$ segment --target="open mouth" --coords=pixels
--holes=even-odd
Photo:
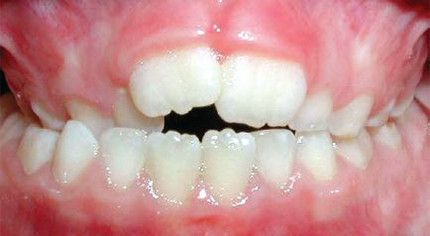
[[[0,2],[0,66],[3,74],[0,87],[0,235],[114,235],[118,234],[185,235],[424,235],[430,231],[430,32],[430,7],[426,2],[378,1],[85,1],[23,1]]]

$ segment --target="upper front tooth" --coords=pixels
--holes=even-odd
[[[196,136],[187,134],[181,135],[175,131],[170,131],[165,134],[157,132],[151,134],[148,138],[148,161],[146,166],[149,174],[153,179],[157,192],[169,201],[171,201],[182,204],[186,202],[190,198],[197,179],[200,172],[201,160],[201,148],[199,140]]]
[[[2,125],[0,129],[0,148],[1,148],[8,142],[14,139],[18,138],[22,135],[29,124],[29,121],[21,114],[17,112],[8,116]]]
[[[101,135],[100,142],[100,151],[108,168],[110,181],[117,187],[125,189],[130,186],[131,182],[137,177],[145,162],[145,153],[146,133],[143,131],[127,128],[113,128],[106,131]]]
[[[295,62],[281,61],[252,56],[232,56],[225,61],[223,65],[223,79],[221,96],[216,103],[216,107],[219,114],[226,122],[245,123],[254,127],[261,127],[266,123],[270,126],[285,126],[295,114],[304,100],[307,89],[305,74],[301,66]]]
[[[373,105],[373,97],[366,95],[361,95],[353,100],[346,106],[334,112],[331,116],[329,120],[329,127],[330,133],[334,135],[340,137],[356,137],[364,125],[369,115]]]
[[[280,187],[287,183],[291,174],[296,148],[296,139],[290,130],[266,130],[255,133],[254,136],[256,140],[257,152],[258,168],[264,178],[265,178],[276,187]]]
[[[57,117],[48,111],[46,110],[45,106],[38,102],[32,102],[31,105],[33,111],[39,118],[43,126],[44,127],[55,130],[60,130],[64,127],[65,123],[65,122],[62,118]]]
[[[305,101],[292,121],[290,122],[289,127],[297,131],[319,131],[326,130],[328,126],[328,119],[332,112],[332,98],[330,92],[326,90],[310,95],[306,97]]]
[[[354,166],[360,169],[366,169],[371,158],[373,154],[373,144],[370,136],[367,131],[363,129],[357,137],[350,139],[336,139],[336,152],[341,156],[348,162]]]
[[[132,74],[130,80],[130,92],[133,100],[139,110],[150,117],[163,116],[171,112],[172,110],[179,114],[185,114],[194,107],[205,106],[214,103],[219,96],[220,90],[220,81],[221,73],[220,66],[213,52],[207,47],[198,48],[178,51],[172,51],[163,55],[146,60],[139,64],[136,69]]]
[[[236,134],[232,129],[226,129],[221,132],[211,130],[205,133],[202,144],[203,146],[203,160],[205,167],[204,179],[209,186],[215,198],[219,203],[226,204],[233,204],[240,194],[245,192],[252,170],[253,165],[255,161],[256,149],[255,139],[248,133],[242,133]]]
[[[99,148],[97,140],[91,132],[85,125],[78,121],[70,120],[66,124],[59,138],[54,157],[53,170],[54,175],[59,182],[64,183],[69,183],[76,179],[89,165],[96,155]]]

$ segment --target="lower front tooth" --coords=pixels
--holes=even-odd
[[[362,130],[358,136],[358,137],[350,139],[336,139],[335,144],[336,142],[336,152],[341,156],[348,162],[357,168],[361,169],[363,170],[367,168],[369,162],[372,157],[373,153],[373,144],[370,136],[366,130]]]
[[[240,133],[236,134],[232,129],[226,129],[220,132],[211,130],[206,133],[203,138],[203,161],[205,168],[204,178],[206,182],[211,190],[216,201],[221,204],[228,205],[234,204],[246,190],[247,184],[251,175],[253,166],[255,162],[256,148],[255,140],[249,133]]]
[[[325,181],[333,179],[336,174],[337,170],[337,166],[335,154],[333,148],[333,143],[329,133],[324,131],[318,132],[312,132],[306,133],[304,132],[296,134],[297,140],[297,158],[310,173],[318,180]]]
[[[29,121],[21,114],[16,112],[8,116],[2,125],[0,129],[0,149],[11,140],[19,138],[22,135],[29,124]]]
[[[100,151],[108,169],[109,179],[115,187],[126,189],[125,188],[129,187],[133,180],[138,177],[139,173],[143,167],[145,160],[145,154],[146,133],[142,131],[128,128],[112,128],[101,134],[100,141]]]
[[[96,157],[99,147],[98,142],[90,130],[82,123],[78,121],[72,120],[67,122],[62,132],[58,141],[54,157],[53,169],[53,173],[56,179],[61,183],[71,183],[89,166],[92,160]]]
[[[51,130],[45,129],[40,128],[36,126],[29,126],[26,130],[18,149],[17,154],[20,159],[23,166],[24,171],[29,175],[34,173],[42,167],[42,166],[53,158],[55,148],[59,135],[57,132]]]
[[[199,140],[196,136],[187,134],[181,135],[175,131],[170,131],[165,134],[157,132],[151,134],[148,138],[148,161],[146,166],[149,175],[152,177],[157,193],[169,201],[181,204],[186,203],[190,198],[200,172],[201,162],[201,148]]]

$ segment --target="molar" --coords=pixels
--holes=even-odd
[[[368,164],[371,159],[373,155],[373,143],[369,134],[364,128],[357,137],[349,139],[335,139],[335,146],[337,154],[341,156],[349,163],[356,167],[363,170],[367,168]]]
[[[65,121],[61,118],[57,117],[51,113],[47,111],[44,105],[43,105],[39,102],[32,102],[31,105],[33,112],[38,116],[40,121],[44,127],[54,130],[60,130],[64,127],[65,123]]]

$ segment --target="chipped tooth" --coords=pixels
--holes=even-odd
[[[253,164],[255,163],[256,149],[255,139],[248,133],[240,133],[236,134],[232,129],[226,129],[220,132],[211,130],[205,133],[202,144],[203,146],[203,161],[205,168],[204,178],[217,202],[224,205],[232,205],[245,191],[252,172]]]
[[[117,100],[115,104],[114,113],[114,119],[117,125],[122,127],[126,127],[144,130],[148,133],[152,132],[161,131],[164,126],[164,117],[156,117],[154,118],[148,117],[138,111],[133,102],[130,96],[127,91],[122,89],[118,91]]]
[[[399,102],[394,106],[390,112],[390,117],[397,118],[401,116],[406,110],[409,107],[413,100],[414,96],[414,93],[403,100]]]
[[[348,162],[357,168],[361,169],[363,170],[367,168],[368,164],[372,157],[373,153],[373,144],[370,136],[366,130],[362,130],[358,136],[354,138],[350,139],[335,139],[336,146],[335,144],[337,154],[341,156]]]
[[[0,124],[1,126],[1,122],[9,115],[13,112],[18,110],[17,104],[16,104],[14,96],[11,94],[10,93],[0,96]]]
[[[336,174],[337,170],[337,166],[336,159],[333,147],[333,143],[329,133],[325,131],[319,131],[317,132],[299,132],[296,134],[297,140],[297,158],[303,165],[317,180],[324,181],[332,180]]]
[[[393,108],[395,104],[395,100],[393,99],[377,114],[374,116],[368,119],[366,123],[366,126],[371,127],[377,127],[381,126],[386,123],[389,117],[390,112]]]
[[[307,87],[305,74],[302,67],[298,63],[285,61],[275,60],[253,56],[245,56],[237,55],[229,58],[223,63],[223,79],[221,95],[215,105],[220,116],[227,122],[244,123],[254,127],[261,127],[266,123],[270,126],[286,126],[299,109],[305,98]]]
[[[41,103],[37,102],[32,102],[31,105],[33,112],[38,116],[40,121],[44,127],[55,130],[60,130],[64,127],[65,123],[65,122],[62,118],[57,117],[50,112],[48,112],[44,106]]]
[[[430,109],[430,78],[425,82],[421,82],[418,86],[416,90],[415,95],[416,98],[421,104],[429,109]]]
[[[164,134],[157,132],[151,134],[148,138],[148,164],[146,165],[148,173],[152,178],[157,192],[166,200],[180,204],[185,204],[191,197],[200,171],[202,154],[199,140],[196,136],[184,134],[182,135],[174,131],[170,131]]]
[[[69,120],[66,124],[61,134],[54,154],[53,173],[57,181],[64,184],[73,182],[90,164],[92,160],[96,157],[99,147],[98,142],[90,130],[83,123],[73,120]]]
[[[369,115],[373,105],[373,97],[366,95],[361,95],[353,100],[346,106],[334,112],[331,116],[329,120],[329,129],[331,134],[338,137],[353,137],[357,136],[360,131],[363,127]]]
[[[307,96],[303,104],[294,118],[288,126],[297,131],[319,131],[326,130],[328,126],[328,120],[332,112],[332,108],[333,104],[331,94],[329,91],[325,90],[315,94]]]
[[[381,127],[376,128],[376,129],[371,131],[372,136],[373,136],[376,141],[389,147],[392,149],[396,149],[396,150],[400,148],[402,144],[401,141],[402,140],[401,135],[397,128],[396,124],[394,122],[390,122],[385,125]]]
[[[127,128],[113,128],[103,132],[100,138],[100,152],[106,164],[108,171],[109,179],[115,187],[124,189],[128,188],[134,179],[139,176],[139,173],[143,167],[145,161],[146,135],[145,131]]]
[[[163,116],[169,114],[172,110],[179,114],[185,114],[194,107],[206,106],[215,102],[219,96],[220,90],[220,86],[221,70],[215,54],[207,47],[197,48],[170,52],[160,56],[148,59],[139,64],[136,69],[131,75],[129,87],[131,96],[137,108],[146,115],[152,117]]]
[[[287,183],[290,177],[292,170],[296,147],[296,139],[291,131],[283,129],[284,130],[266,130],[257,132],[253,134],[256,140],[257,152],[258,169],[261,173],[263,177],[267,179],[269,183],[270,183],[276,187],[281,187]]]
[[[99,137],[102,132],[107,129],[113,127],[113,121],[111,118],[107,117],[95,108],[88,104],[80,100],[77,99],[73,99],[65,103],[68,112],[72,119],[82,122],[87,127],[91,130],[95,137]]]
[[[59,133],[55,131],[41,128],[33,125],[30,125],[26,130],[22,139],[19,147],[17,152],[17,156],[19,157],[22,164],[24,170],[26,174],[30,175],[34,173],[40,169],[43,165],[52,160],[57,141],[59,137]]]
[[[15,112],[7,117],[0,129],[0,148],[1,148],[10,141],[18,138],[22,135],[29,124],[29,121],[21,114],[17,112]]]

